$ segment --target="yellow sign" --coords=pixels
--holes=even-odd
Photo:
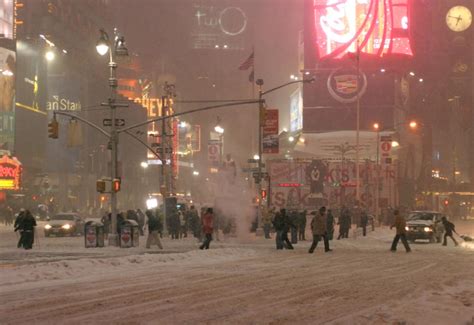
[[[147,98],[143,97],[141,98],[128,98],[131,100],[136,103],[140,104],[145,108],[147,109],[147,117],[150,118],[157,117],[161,117],[162,115],[162,102],[161,98]]]
[[[13,179],[0,179],[0,189],[4,189],[2,190],[9,189],[16,189],[15,183]]]

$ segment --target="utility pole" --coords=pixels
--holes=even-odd
[[[360,137],[360,88],[361,90],[360,83],[360,57],[359,42],[357,39],[356,67],[357,73],[356,72],[357,78],[357,92],[356,115],[356,199],[358,206],[360,203],[360,168],[359,163],[360,143],[359,145]]]
[[[262,165],[263,158],[262,141],[262,128],[265,121],[265,104],[263,100],[263,92],[262,87],[264,83],[263,79],[259,79],[255,82],[258,86],[259,96],[259,110],[258,115],[259,113],[258,124],[258,178],[256,179],[257,183],[258,199],[257,222],[257,227],[256,234],[258,234],[258,230],[261,222],[262,216]]]

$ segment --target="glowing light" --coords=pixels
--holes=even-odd
[[[392,141],[391,144],[392,148],[396,148],[400,146],[400,145],[398,141]]]
[[[409,124],[409,127],[412,129],[416,129],[418,125],[419,124],[415,121],[411,121]]]
[[[45,57],[47,61],[53,61],[55,57],[55,53],[51,50],[49,50],[45,53]]]
[[[413,77],[415,76],[415,73],[412,71],[411,72],[410,70],[409,75]]]
[[[305,142],[305,138],[301,137],[299,138],[299,142],[304,144]]]
[[[142,168],[146,168],[144,169],[148,168],[149,164],[147,162],[143,161],[144,162],[140,162],[142,163],[140,164]]]
[[[109,48],[109,46],[107,44],[103,43],[99,43],[96,45],[96,49],[99,55],[103,56],[108,52]]]
[[[199,171],[195,171],[197,170],[193,171],[193,175],[195,176],[199,176],[200,172],[199,174]]]
[[[214,128],[215,132],[220,133],[218,134],[223,134],[224,132],[224,127],[223,129],[220,125],[216,125]]]
[[[181,128],[186,128],[187,126],[187,122],[183,121],[181,121],[179,125]]]
[[[373,127],[375,130],[379,130],[380,126],[379,123],[375,123],[374,122]]]
[[[258,154],[255,154],[253,157],[254,160],[259,160],[260,158]]]
[[[150,198],[146,200],[146,203],[147,209],[153,209],[158,207],[158,200],[155,198]]]
[[[357,43],[361,44],[360,52],[376,55],[380,57],[392,54],[403,54],[412,56],[409,34],[410,24],[408,18],[408,0],[398,0],[394,3],[383,0],[320,0],[314,2],[314,26],[316,30],[316,40],[319,51],[320,58],[326,58],[330,59],[341,58],[348,52],[357,52]]]
[[[288,139],[289,142],[292,142],[296,139],[292,136],[290,136]]]
[[[383,73],[387,71],[386,70],[385,68],[381,68],[380,71],[381,72]]]
[[[423,78],[419,78],[419,82],[421,83],[425,80]]]

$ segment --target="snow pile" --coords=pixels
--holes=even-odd
[[[429,324],[433,325],[456,324],[474,324],[474,298],[472,288],[474,288],[474,281],[463,281],[454,286],[444,286],[438,290],[423,291],[420,295],[412,295],[408,297],[401,297],[395,302],[377,305],[376,307],[368,308],[359,313],[335,320],[332,324]]]
[[[112,273],[122,273],[126,274],[127,272],[148,271],[152,268],[155,269],[169,265],[176,267],[200,264],[200,265],[212,263],[227,262],[238,259],[253,257],[256,255],[256,251],[251,249],[229,248],[224,249],[198,250],[191,251],[184,253],[166,253],[153,254],[133,255],[121,257],[102,258],[86,258],[74,260],[68,260],[45,263],[29,264],[16,267],[5,268],[0,271],[0,286],[16,285],[31,282],[37,283],[42,281],[61,280],[66,280],[82,278],[95,278],[109,275]]]

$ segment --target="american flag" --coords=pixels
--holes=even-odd
[[[252,52],[250,56],[239,66],[239,70],[248,70],[249,68],[254,66],[254,53]]]

